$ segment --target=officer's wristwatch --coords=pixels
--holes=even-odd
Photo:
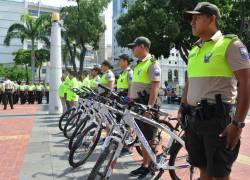
[[[233,120],[232,123],[232,124],[236,126],[236,127],[241,129],[245,127],[245,123],[243,122],[241,122],[237,120]]]

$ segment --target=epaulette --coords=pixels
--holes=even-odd
[[[234,34],[227,34],[223,36],[226,38],[233,39],[238,39],[238,36]]]

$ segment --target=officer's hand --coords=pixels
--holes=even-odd
[[[223,138],[221,137],[226,137],[226,148],[232,150],[235,148],[240,138],[241,132],[242,134],[242,129],[238,128],[234,125],[233,124],[229,124],[219,136],[219,137]]]

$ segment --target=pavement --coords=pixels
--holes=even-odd
[[[0,180],[30,180],[34,179],[39,180],[52,180],[56,179],[65,180],[73,180],[78,179],[85,180],[93,167],[100,152],[100,147],[95,151],[88,162],[81,167],[74,169],[68,164],[68,148],[67,150],[68,141],[58,129],[58,125],[59,115],[48,115],[48,105],[25,105],[16,105],[14,110],[3,110],[0,105]],[[232,180],[245,180],[249,179],[248,174],[250,167],[250,112],[248,117],[247,122],[242,134],[242,141],[240,153],[233,167],[232,176]],[[119,158],[112,176],[112,180],[120,180],[133,179],[128,176],[130,171],[138,167],[141,163],[141,159],[135,151],[133,155]],[[174,115],[179,107],[175,105],[163,105],[163,109]],[[167,172],[166,172],[162,179],[167,180],[171,180]]]

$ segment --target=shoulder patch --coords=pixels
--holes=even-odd
[[[110,80],[112,76],[111,75],[109,72],[106,76],[106,79],[109,80]]]
[[[159,68],[155,68],[154,70],[154,74],[155,76],[159,76],[160,74],[160,69]]]
[[[234,34],[227,34],[223,36],[226,38],[233,39],[238,39],[238,36]]]
[[[250,60],[249,56],[248,51],[245,47],[241,47],[239,48],[242,59],[246,61]]]

